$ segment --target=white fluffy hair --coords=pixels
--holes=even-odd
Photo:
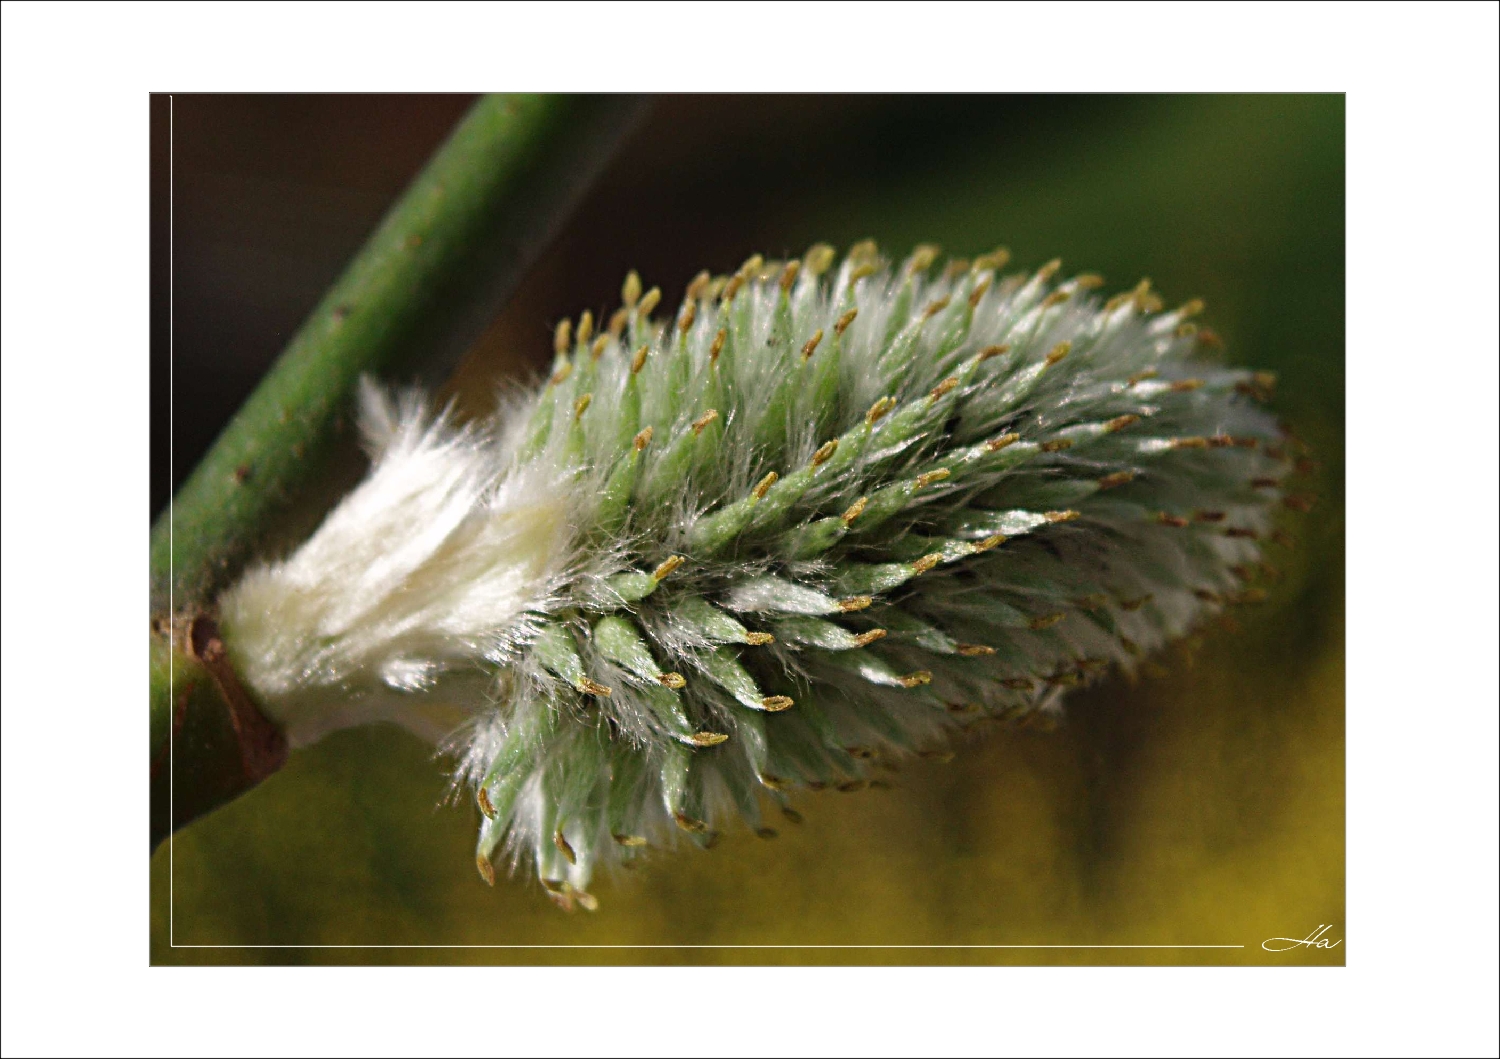
[[[455,427],[447,414],[431,417],[418,394],[394,400],[367,378],[360,385],[361,426],[373,459],[369,476],[330,513],[313,536],[287,559],[253,568],[220,601],[238,672],[270,707],[294,747],[309,744],[331,730],[377,720],[395,721],[436,742],[488,697],[474,698],[475,689],[494,682],[484,668],[512,665],[534,624],[527,616],[547,611],[571,547],[570,483],[532,465],[504,475],[492,439],[477,429]],[[441,682],[439,676],[469,678]]]

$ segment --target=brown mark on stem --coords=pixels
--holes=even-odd
[[[228,707],[239,750],[245,777],[251,784],[257,783],[281,768],[287,759],[288,746],[284,733],[260,711],[244,688],[228,660],[227,653],[216,622],[208,616],[200,614],[191,619],[188,630],[187,644],[190,655],[204,666]]]

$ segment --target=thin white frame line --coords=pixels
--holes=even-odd
[[[169,452],[168,458],[169,512],[169,600],[168,622],[175,621],[175,488],[170,480],[175,466],[175,96],[169,94]],[[169,949],[175,947],[175,708],[169,714]],[[175,651],[169,643],[169,690],[175,686]]]
[[[848,950],[871,949],[935,950],[1046,949],[1100,950],[1125,949],[1245,949],[1246,945],[1155,944],[783,944],[641,944],[279,944],[220,945],[216,944],[182,944],[173,947],[199,949],[590,949],[618,950],[623,949],[737,949]]]
[[[776,949],[835,950],[890,949],[915,950],[1070,949],[1245,949],[1244,945],[1169,945],[1003,944],[947,945],[943,944],[833,944],[819,945],[731,944],[554,944],[366,944],[348,945],[316,944],[176,944],[175,938],[175,724],[169,724],[169,949],[580,949],[603,950],[636,949]],[[175,95],[169,97],[169,468],[175,464]],[[175,491],[169,493],[169,615],[175,615]],[[169,651],[169,688],[175,685],[174,652]]]

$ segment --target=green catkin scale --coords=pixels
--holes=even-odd
[[[937,269],[937,251],[924,246],[893,268],[867,242],[840,259],[824,245],[789,263],[753,258],[731,276],[697,276],[677,313],[658,318],[660,292],[628,277],[621,312],[596,335],[591,316],[558,328],[554,369],[532,397],[469,429],[426,417],[414,397],[395,405],[370,388],[363,420],[376,461],[370,476],[296,555],[252,572],[220,602],[231,652],[248,685],[298,744],[345,725],[389,718],[446,741],[483,812],[477,865],[491,882],[497,858],[528,862],[560,905],[593,908],[592,873],[684,836],[704,847],[737,815],[765,834],[761,812],[805,788],[859,789],[901,753],[939,754],[953,735],[983,721],[1052,717],[1066,692],[1117,668],[1132,675],[1153,652],[1234,604],[1264,598],[1254,579],[1284,497],[1288,444],[1260,406],[1273,380],[1205,358],[1211,336],[1190,322],[1198,303],[1167,312],[1147,284],[1105,300],[1090,275],[1057,282],[1058,265],[1003,275],[1004,251]]]

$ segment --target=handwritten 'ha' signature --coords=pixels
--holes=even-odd
[[[1332,949],[1342,943],[1342,939],[1333,940],[1325,936],[1332,928],[1332,924],[1321,924],[1304,939],[1282,938],[1271,938],[1262,942],[1262,949],[1272,952],[1283,952],[1299,947],[1310,949]]]

